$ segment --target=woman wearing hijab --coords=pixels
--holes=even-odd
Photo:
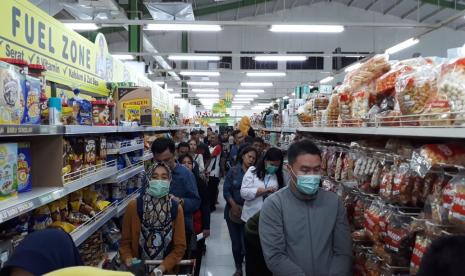
[[[236,270],[233,276],[242,276],[242,266],[244,258],[244,225],[241,219],[242,208],[244,201],[241,195],[241,186],[243,181],[243,177],[250,167],[254,166],[256,161],[257,152],[255,148],[249,146],[241,150],[237,159],[237,164],[229,170],[225,178],[223,189],[223,195],[226,201],[224,215],[227,225],[231,241],[232,249]]]
[[[0,273],[3,276],[36,276],[45,274],[58,269],[74,266],[81,266],[83,265],[78,251],[70,235],[60,229],[51,228],[37,231],[26,236],[15,249],[12,255],[3,268]]]
[[[242,221],[246,223],[251,217],[261,210],[265,198],[271,194],[284,186],[283,175],[283,154],[281,150],[277,148],[270,148],[265,154],[262,159],[258,162],[256,167],[250,167],[244,176],[241,188],[241,196],[245,201],[241,217]]]
[[[120,252],[122,260],[126,265],[129,268],[143,260],[163,260],[161,264],[153,271],[155,275],[162,275],[168,271],[172,271],[184,255],[186,248],[184,217],[182,206],[172,199],[169,193],[171,178],[171,172],[168,166],[162,163],[157,163],[151,169],[148,175],[149,183],[145,187],[140,197],[134,200],[129,203],[123,219],[122,232],[122,238],[120,244]]]

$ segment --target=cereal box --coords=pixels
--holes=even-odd
[[[20,81],[21,76],[15,67],[2,62],[0,62],[0,124],[19,124],[22,116],[23,111],[20,104],[24,101]]]
[[[18,165],[17,170],[18,192],[20,193],[30,191],[32,188],[31,163],[32,164],[31,158],[30,143],[18,143]]]
[[[18,145],[15,143],[4,143],[0,145],[0,201],[13,197],[17,196],[17,161]]]
[[[23,124],[40,124],[40,102],[41,84],[40,79],[28,76],[27,76],[24,84],[23,91],[24,105],[23,114],[21,122]]]

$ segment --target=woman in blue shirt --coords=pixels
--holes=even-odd
[[[253,147],[248,146],[240,152],[237,158],[237,164],[229,170],[225,178],[223,189],[223,195],[227,203],[226,203],[224,216],[227,223],[232,245],[232,250],[236,268],[236,272],[232,276],[242,276],[242,265],[244,257],[244,225],[241,219],[242,207],[244,203],[240,193],[243,177],[245,173],[250,167],[255,165],[256,162],[257,152]]]

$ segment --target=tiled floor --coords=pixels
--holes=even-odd
[[[221,184],[219,198],[219,204],[216,211],[211,214],[211,235],[207,240],[207,249],[206,254],[202,260],[200,276],[231,276],[235,271],[234,262],[231,249],[231,243],[226,223],[224,219],[224,211],[225,201],[222,195],[222,186]]]

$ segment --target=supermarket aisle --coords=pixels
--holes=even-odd
[[[212,213],[211,220],[211,235],[207,242],[207,251],[202,261],[202,268],[199,276],[231,276],[235,271],[234,262],[231,250],[231,244],[226,223],[224,219],[224,211],[225,201],[222,195],[222,183],[220,184],[219,203],[216,211]]]

